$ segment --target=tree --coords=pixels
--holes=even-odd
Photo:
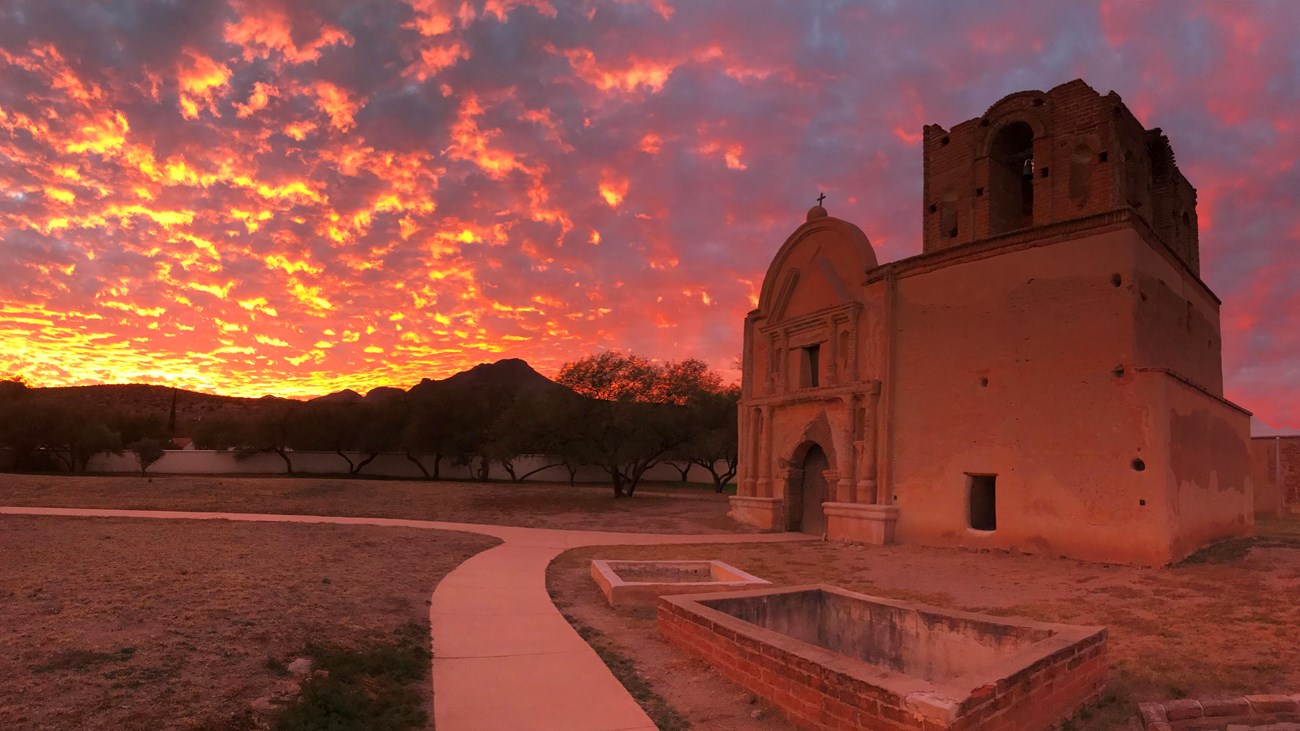
[[[738,386],[733,385],[717,391],[702,391],[695,394],[688,405],[693,415],[692,437],[683,446],[679,455],[690,464],[696,464],[707,470],[713,478],[716,492],[722,492],[728,482],[735,477],[738,463],[738,406],[740,391]],[[726,465],[720,469],[719,463]]]
[[[287,474],[293,474],[293,467],[289,452],[289,425],[298,405],[294,402],[282,402],[278,400],[259,405],[259,411],[241,423],[236,440],[236,460],[243,460],[260,453],[275,453],[285,462]]]
[[[555,419],[563,410],[563,406],[557,402],[554,394],[545,392],[526,392],[517,396],[512,403],[497,416],[487,434],[487,440],[483,447],[483,454],[491,460],[498,462],[514,482],[520,482],[541,471],[564,464],[563,458],[557,456],[561,448],[559,443],[560,435]],[[517,470],[515,463],[518,457],[531,454],[552,456],[553,461],[523,472]]]
[[[106,453],[121,455],[124,451],[120,434],[112,429],[100,418],[90,416],[82,419],[71,431],[71,440],[68,444],[68,452],[72,460],[72,471],[86,472],[90,458],[99,454]]]
[[[357,468],[353,458],[348,453],[356,444],[360,427],[360,410],[356,404],[323,402],[307,402],[286,417],[285,440],[288,447],[302,451],[327,451],[334,452],[347,463],[349,475],[355,473]]]
[[[356,475],[382,453],[400,444],[406,412],[404,401],[396,398],[386,398],[369,402],[360,401],[342,402],[321,400],[309,402],[294,410],[288,419],[287,436],[289,446],[296,450],[332,451],[347,463],[349,474]]]
[[[143,438],[130,443],[127,447],[135,456],[143,477],[146,473],[148,468],[165,456],[165,452],[162,445],[158,440],[150,438]]]
[[[426,479],[436,480],[440,479],[440,471],[447,425],[434,398],[422,398],[419,402],[412,404],[401,434],[400,445],[407,459],[417,466]],[[422,454],[433,454],[433,469],[432,474],[420,458]]]
[[[487,438],[487,430],[490,422],[489,407],[486,397],[480,393],[467,393],[456,390],[438,390],[423,393],[412,400],[398,440],[408,459],[418,466],[427,479],[440,479],[440,465],[445,458],[457,465],[471,464],[480,453]],[[428,471],[419,455],[433,455],[433,472]],[[479,476],[486,477],[480,464]]]
[[[656,401],[662,379],[662,370],[643,357],[612,351],[608,351],[564,364],[555,381],[581,395],[600,400],[628,402],[637,401],[647,402]]]
[[[568,451],[571,456],[602,467],[611,477],[616,497],[631,496],[644,473],[659,461],[673,455],[688,465],[680,469],[685,481],[690,464],[699,464],[710,472],[718,490],[734,477],[738,451],[736,404],[740,393],[737,386],[724,386],[722,378],[698,358],[657,364],[639,356],[609,351],[563,365],[556,381],[606,406],[593,406],[577,433],[584,437]],[[720,461],[727,465],[726,469],[717,468]]]
[[[381,454],[398,447],[402,443],[403,429],[408,417],[408,407],[404,397],[391,397],[363,403],[358,414],[358,431],[353,448],[362,455],[352,474],[357,474]]]
[[[695,394],[720,387],[721,379],[710,371],[702,361],[694,360],[656,364],[638,356],[610,351],[565,364],[556,378],[557,382],[590,399],[577,432],[582,436],[569,447],[567,456],[581,463],[598,465],[610,476],[616,498],[631,496],[645,473],[668,454],[691,439],[694,429],[688,404]]]
[[[241,421],[234,417],[226,415],[214,415],[200,420],[195,427],[193,435],[195,449],[212,450],[225,450],[239,447],[245,430]]]

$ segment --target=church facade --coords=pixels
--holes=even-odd
[[[765,529],[802,531],[841,541],[1012,549],[1098,561],[1158,565],[1177,561],[1210,541],[1253,532],[1248,412],[1224,399],[1218,298],[1200,279],[1195,191],[1178,169],[1168,140],[1158,129],[1146,130],[1114,93],[1100,95],[1080,80],[1050,90],[1018,92],[997,102],[984,115],[947,129],[927,125],[924,136],[923,253],[880,265],[864,232],[816,207],[780,248],[766,273],[758,305],[745,319],[738,492],[730,501],[733,518]]]

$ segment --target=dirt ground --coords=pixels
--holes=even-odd
[[[1140,701],[1250,693],[1298,692],[1300,684],[1300,518],[1260,523],[1261,540],[1223,545],[1205,553],[1206,562],[1159,569],[1085,563],[1071,560],[994,551],[981,552],[906,546],[856,546],[828,543],[593,548],[569,551],[552,564],[548,578],[554,599],[576,620],[600,632],[616,650],[634,660],[642,677],[697,729],[747,731],[788,728],[778,717],[703,663],[667,645],[659,638],[652,611],[611,610],[588,574],[591,558],[660,559],[719,559],[781,586],[824,582],[864,593],[959,609],[1108,628],[1111,668],[1105,701],[1074,718],[1073,729],[1122,729]]]
[[[329,477],[157,476],[89,476],[0,474],[0,505],[301,514],[401,518],[562,529],[678,533],[730,533],[750,531],[726,517],[728,497],[701,486],[687,488],[661,484],[644,485],[634,498],[614,500],[610,486],[598,485],[572,487],[563,484],[394,481]]]
[[[358,644],[412,622],[428,628],[428,602],[435,583],[463,560],[499,542],[492,538],[464,533],[375,527],[83,518],[0,516],[0,719],[0,728],[10,731],[25,729],[225,729],[256,700],[284,686],[283,665],[298,656],[308,641]],[[64,496],[64,504],[112,504],[109,486],[79,480],[42,488]],[[75,501],[74,485],[86,486],[96,498]],[[10,502],[18,486],[7,476],[2,478]],[[169,487],[165,480],[153,483],[157,491]]]

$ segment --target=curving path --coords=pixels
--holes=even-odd
[[[433,653],[432,673],[435,725],[441,731],[522,731],[526,730],[601,731],[654,731],[654,724],[585,641],[578,636],[552,603],[545,586],[546,568],[555,557],[568,549],[596,545],[644,545],[799,541],[813,538],[798,534],[669,535],[545,529],[401,519],[268,514],[20,507],[0,507],[0,514],[87,517],[113,517],[366,525],[459,531],[495,536],[504,542],[467,560],[441,580],[431,596],[430,618]]]

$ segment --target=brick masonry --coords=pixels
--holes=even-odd
[[[1079,79],[1044,92],[1028,91],[1009,95],[991,106],[984,115],[947,129],[931,124],[924,129],[923,249],[927,252],[952,247],[1027,226],[1038,225],[1129,207],[1142,217],[1195,275],[1200,273],[1195,191],[1177,167],[1170,143],[1160,129],[1146,130],[1113,91],[1103,96]],[[1033,165],[1031,180],[1024,180],[1023,160],[1017,157],[1009,169],[1004,149],[1007,137],[1017,138],[1012,146],[1031,145]],[[1022,218],[1022,184],[1032,188],[1031,220]]]
[[[1031,731],[1053,727],[1085,703],[1097,699],[1104,685],[1107,670],[1106,637],[1104,631],[1078,642],[948,704],[922,691],[902,696],[890,690],[737,632],[663,599],[658,606],[658,624],[664,639],[712,664],[723,676],[769,702],[796,728],[820,731],[854,731],[862,729],[937,731],[941,729],[996,731]]]
[[[1300,694],[1262,694],[1226,698],[1202,699],[1183,699],[1139,704],[1139,717],[1144,731],[1221,731],[1240,728],[1281,731],[1281,729],[1300,728]]]

